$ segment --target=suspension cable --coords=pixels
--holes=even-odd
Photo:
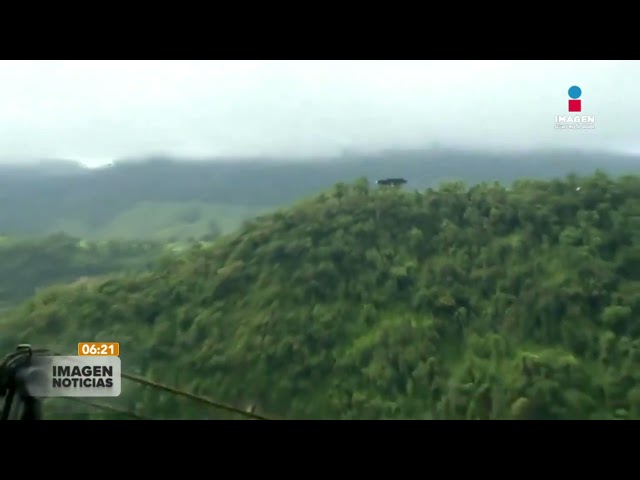
[[[142,377],[125,373],[121,373],[121,377],[140,384],[168,392],[177,396],[181,396],[210,406],[222,410],[238,414],[250,418],[261,420],[269,420],[269,418],[263,416],[252,412],[247,411],[237,407],[221,403],[202,396],[183,391],[169,386],[158,383]]]

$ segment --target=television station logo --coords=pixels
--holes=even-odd
[[[568,90],[568,115],[555,115],[555,129],[572,130],[587,130],[595,128],[595,115],[583,115],[582,102],[582,90],[579,86],[573,85]]]
[[[121,362],[119,356],[119,344],[112,342],[83,342],[78,345],[78,355],[68,356],[61,356],[57,355],[33,357],[30,369],[26,376],[26,386],[31,395],[37,397],[118,397],[121,392]]]

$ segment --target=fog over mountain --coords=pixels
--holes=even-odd
[[[94,166],[117,159],[165,155],[195,158],[230,156],[310,157],[393,148],[419,148],[440,145],[486,149],[573,148],[640,152],[638,137],[640,97],[634,89],[640,81],[640,61],[353,61],[0,61],[0,162],[20,163],[45,159],[70,159]],[[595,129],[554,129],[554,116],[567,115],[568,89],[575,84],[582,89],[582,113],[595,116]]]

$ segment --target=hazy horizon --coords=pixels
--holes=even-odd
[[[640,79],[640,61],[349,61],[0,61],[0,163],[19,163],[50,159],[69,160],[95,165],[111,161],[157,155],[191,159],[221,157],[322,157],[392,148],[421,148],[435,146],[481,149],[575,149],[640,153],[635,113],[640,110],[640,98],[633,89]],[[555,130],[554,116],[567,114],[568,89],[574,84],[582,88],[582,114],[595,116],[594,130]]]

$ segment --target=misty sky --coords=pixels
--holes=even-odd
[[[476,147],[582,147],[640,151],[640,93],[640,61],[350,61],[0,61],[0,160],[59,158],[98,163],[114,159],[155,154],[194,156],[284,154],[299,155],[326,155],[348,150],[425,146],[434,144]],[[554,115],[567,115],[568,88],[574,84],[582,88],[583,114],[595,115],[595,130],[555,130]]]

